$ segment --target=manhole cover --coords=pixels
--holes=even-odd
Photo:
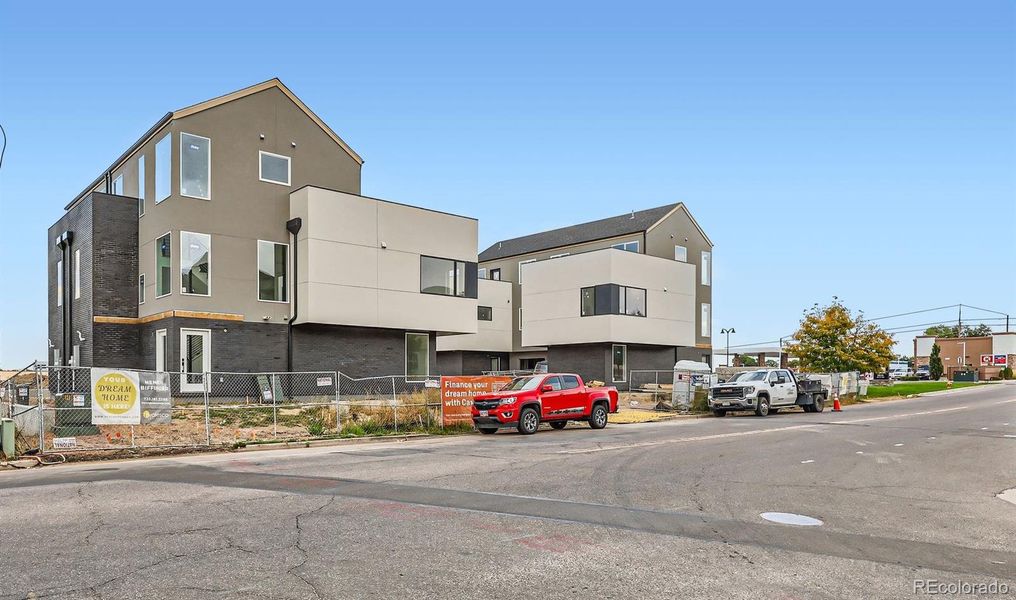
[[[790,513],[774,512],[767,512],[760,515],[765,520],[781,524],[801,526],[819,526],[824,525],[822,521],[808,516]]]

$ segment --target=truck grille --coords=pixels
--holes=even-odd
[[[480,401],[475,401],[474,406],[479,410],[490,410],[496,408],[499,404],[499,400],[484,400]]]
[[[743,398],[744,392],[743,388],[737,387],[717,387],[712,389],[712,394],[714,398]]]

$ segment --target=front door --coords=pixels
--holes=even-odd
[[[194,329],[181,329],[181,347],[180,351],[181,361],[181,370],[180,392],[202,392],[204,388],[204,374],[210,371],[210,330]]]
[[[545,388],[549,386],[551,391],[541,391],[541,397],[543,413],[542,417],[544,418],[560,416],[561,412],[564,411],[567,392],[564,391],[562,382],[560,376],[549,376],[543,382],[541,386]]]

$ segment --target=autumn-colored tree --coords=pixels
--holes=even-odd
[[[789,353],[798,358],[801,370],[815,372],[883,372],[893,357],[894,338],[875,324],[864,320],[863,313],[854,314],[835,296],[828,306],[815,305],[805,312],[798,331],[793,335],[794,343]]]

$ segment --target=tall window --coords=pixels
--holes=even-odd
[[[711,337],[711,305],[707,303],[703,303],[701,306],[701,331],[700,333],[701,337]]]
[[[523,331],[523,308],[520,307],[518,312],[519,316],[519,320],[518,318],[519,324],[519,331]]]
[[[81,262],[80,249],[76,249],[74,254],[73,267],[73,281],[74,299],[80,299],[81,295],[80,289],[81,287]]]
[[[626,345],[612,345],[612,382],[622,382],[626,381]]]
[[[144,216],[145,212],[146,173],[145,166],[145,157],[143,154],[138,157],[138,187],[137,196],[139,203],[139,217]]]
[[[687,247],[679,245],[675,245],[674,259],[677,261],[687,262],[688,258]]]
[[[291,169],[290,162],[290,157],[259,151],[259,178],[261,181],[290,186]]]
[[[613,315],[625,315],[643,317],[647,316],[646,289],[613,284],[603,284],[595,286],[587,287],[580,289],[580,316]]]
[[[258,299],[262,301],[277,302],[288,302],[287,289],[288,244],[258,240]]]
[[[156,297],[161,297],[171,293],[171,234],[167,233],[156,241],[156,270],[157,276]]]
[[[478,306],[478,321],[492,321],[492,307],[484,306]]]
[[[711,252],[707,251],[702,251],[701,256],[701,285],[711,285]]]
[[[144,304],[145,300],[145,274],[141,273],[138,278],[138,301],[139,305]]]
[[[210,196],[210,138],[184,133],[180,133],[180,195],[208,200]]]
[[[210,235],[181,231],[180,271],[181,275],[181,293],[186,294],[210,296]]]
[[[120,174],[113,180],[112,185],[112,189],[111,193],[115,195],[124,195],[124,187],[123,174]]]
[[[406,379],[421,379],[429,376],[429,334],[425,333],[406,333],[405,364]]]
[[[477,267],[476,263],[426,256],[421,256],[420,289],[422,293],[473,298],[477,298]]]
[[[63,288],[63,261],[59,259],[56,266],[57,270],[56,276],[57,288],[57,305],[58,307],[63,305],[63,297],[64,293]]]
[[[155,203],[161,202],[170,196],[171,192],[171,134],[167,133],[164,137],[157,142],[155,148]]]
[[[639,241],[634,240],[631,241],[613,244],[611,247],[614,248],[637,253],[639,252]]]

